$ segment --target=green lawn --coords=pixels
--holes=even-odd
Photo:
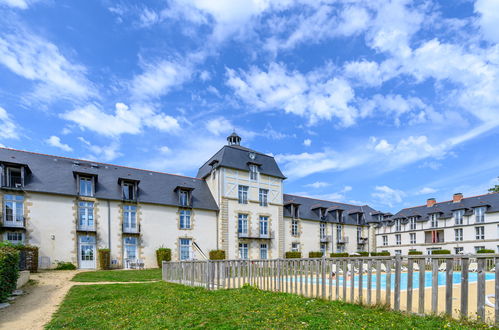
[[[144,270],[110,270],[96,271],[82,272],[75,275],[72,281],[83,282],[105,282],[103,281],[118,282],[143,281],[160,280],[161,278],[161,269],[146,269]]]
[[[94,285],[72,287],[53,319],[46,327],[50,329],[61,328],[79,328],[96,329],[119,328],[133,329],[168,328],[222,328],[226,329],[247,328],[276,328],[280,329],[313,328],[335,328],[350,329],[354,328],[431,329],[439,329],[449,327],[455,329],[476,328],[477,325],[467,324],[436,317],[409,316],[404,314],[340,302],[332,302],[310,299],[291,294],[260,291],[249,287],[240,289],[209,291],[202,288],[195,288],[162,282],[154,283]]]

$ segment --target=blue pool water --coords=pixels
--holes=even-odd
[[[432,272],[428,270],[425,274],[425,280],[424,284],[425,288],[432,286]],[[408,273],[401,273],[401,290],[406,290],[408,282]],[[446,281],[446,276],[445,272],[438,272],[438,285],[445,285]],[[419,272],[413,272],[413,288],[419,288]],[[453,272],[453,283],[457,284],[461,284],[461,272]],[[385,290],[387,277],[386,274],[381,274],[380,282],[380,288]],[[477,282],[477,273],[469,273],[468,276],[469,283]],[[371,285],[373,289],[375,289],[377,280],[376,273],[372,275]],[[495,279],[495,273],[486,273],[485,278],[487,280],[491,280]],[[395,276],[392,272],[390,281],[392,290],[395,288]],[[362,276],[362,284],[363,288],[367,288],[367,276],[366,274]],[[308,279],[309,283],[317,283],[322,284],[322,279]],[[326,280],[326,285],[336,285],[336,279],[331,280]],[[357,274],[354,278],[355,283],[355,287],[359,287],[359,277]],[[343,276],[339,274],[339,285],[343,287]],[[351,282],[351,278],[346,279],[347,287],[350,287]],[[303,278],[303,282],[307,282],[307,278]],[[294,282],[294,277],[288,280]],[[297,281],[302,281],[299,277]]]

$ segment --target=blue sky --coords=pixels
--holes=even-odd
[[[0,0],[0,143],[8,147],[195,176],[198,167],[225,143],[225,138],[234,129],[243,137],[243,145],[275,156],[288,179],[285,183],[286,192],[351,203],[367,203],[378,209],[394,211],[403,207],[423,204],[428,197],[447,200],[457,191],[467,196],[484,193],[496,182],[499,169],[499,0],[458,1],[392,1],[220,0],[150,1],[146,2],[88,1]]]

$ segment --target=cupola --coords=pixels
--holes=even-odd
[[[232,134],[227,137],[228,145],[240,145],[241,137],[234,131]]]

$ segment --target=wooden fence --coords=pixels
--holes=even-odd
[[[499,300],[492,297],[499,297],[499,255],[493,254],[481,255],[433,255],[382,257],[314,258],[292,259],[198,261],[163,262],[162,277],[164,281],[178,283],[191,286],[201,286],[210,290],[225,288],[239,288],[246,284],[265,290],[292,293],[315,298],[345,301],[370,305],[384,305],[394,309],[410,312],[433,314],[445,313],[454,317],[472,318],[491,323],[499,324]]]

